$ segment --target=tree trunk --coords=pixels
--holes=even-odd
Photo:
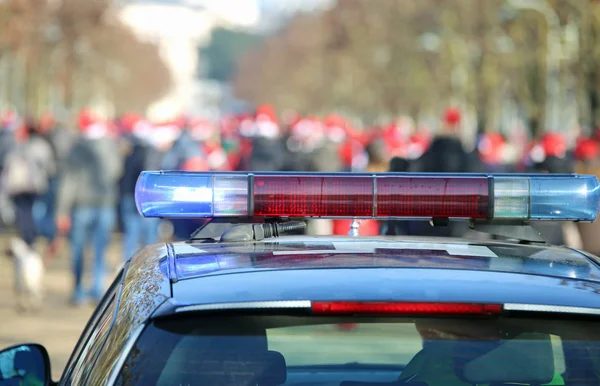
[[[75,43],[73,38],[69,37],[65,39],[65,49],[66,53],[64,73],[63,72],[63,77],[64,93],[63,91],[64,99],[64,106],[67,111],[73,110],[74,104],[74,83],[75,61]]]

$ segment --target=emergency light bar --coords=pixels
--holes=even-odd
[[[180,218],[252,217],[257,218],[292,217],[317,218],[434,219],[438,218],[459,219],[493,219],[594,221],[599,211],[599,182],[596,176],[580,175],[556,175],[546,174],[516,175],[378,173],[372,174],[339,173],[335,174],[313,173],[167,172],[142,172],[137,182],[135,196],[138,211],[145,217]]]

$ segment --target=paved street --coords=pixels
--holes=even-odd
[[[57,379],[60,375],[76,342],[93,310],[92,306],[81,308],[72,308],[68,303],[71,286],[71,277],[69,269],[69,255],[65,249],[47,270],[45,279],[46,295],[43,308],[38,315],[22,315],[16,312],[13,285],[14,280],[12,261],[0,253],[0,290],[3,294],[0,298],[0,347],[5,347],[16,343],[29,342],[41,343],[47,348],[51,357],[53,378]],[[114,241],[109,250],[110,273],[113,273],[120,256],[118,243]],[[0,252],[5,251],[9,240],[6,235],[0,235]]]

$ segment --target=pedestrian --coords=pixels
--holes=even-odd
[[[0,178],[0,183],[2,194],[9,197],[14,203],[15,214],[14,218],[18,236],[11,240],[9,253],[14,260],[15,286],[18,310],[37,310],[41,307],[43,298],[43,289],[44,265],[42,258],[35,248],[35,244],[38,233],[34,219],[33,208],[37,199],[47,191],[49,178],[56,171],[51,147],[46,141],[35,135],[37,130],[33,122],[29,120],[17,133],[17,145],[7,154]]]
[[[55,206],[58,182],[58,175],[60,172],[71,141],[66,135],[60,133],[66,131],[59,127],[53,114],[49,112],[45,112],[40,118],[37,126],[37,130],[33,135],[46,142],[50,147],[52,151],[52,163],[56,166],[54,172],[49,174],[48,188],[46,193],[40,196],[36,201],[34,208],[34,214],[36,225],[41,236],[45,238],[50,242],[56,239],[55,212]],[[52,244],[51,254],[54,255],[56,245]]]
[[[461,112],[456,108],[448,108],[444,113],[442,129],[441,133],[435,136],[428,148],[421,157],[411,162],[408,170],[409,172],[432,173],[462,173],[478,171],[475,167],[479,164],[473,160],[474,157],[465,150],[463,144],[458,135],[461,127]],[[410,235],[417,236],[460,237],[464,237],[469,231],[467,222],[459,222],[451,223],[446,226],[431,226],[428,221],[409,221],[404,226]]]
[[[574,164],[572,160],[568,155],[566,139],[561,133],[550,132],[544,134],[536,145],[531,149],[532,164],[528,172],[539,173],[569,174],[574,172]],[[539,221],[531,224],[533,228],[539,232],[549,244],[556,245],[563,245],[567,244],[578,243],[578,241],[568,241],[574,239],[572,231],[577,229],[573,223],[562,223],[553,222]],[[576,237],[580,236],[577,233]]]
[[[171,126],[176,137],[169,148],[164,151],[161,162],[161,169],[166,170],[181,170],[184,164],[190,160],[199,157],[204,157],[204,154],[202,153],[200,144],[195,140],[190,131],[189,120],[185,117],[181,117],[168,125],[163,126]]]
[[[478,155],[478,159],[481,163],[482,168],[481,172],[496,173],[505,173],[513,171],[505,161],[505,153],[508,148],[507,142],[504,136],[498,132],[487,132],[479,137],[475,153]]]
[[[595,175],[600,179],[600,146],[597,140],[590,138],[583,138],[578,141],[575,150],[576,163],[575,168],[575,172],[581,174]],[[596,255],[600,255],[600,221],[596,221],[592,223],[585,223],[581,222],[577,224],[578,229],[581,237],[581,249]]]
[[[115,209],[117,200],[118,184],[123,165],[115,139],[111,137],[106,124],[99,119],[89,110],[84,110],[79,114],[78,125],[81,135],[69,153],[59,183],[57,202],[57,227],[60,235],[65,236],[70,233],[74,286],[71,301],[74,306],[84,305],[90,297],[95,302],[100,302],[105,290],[105,252],[110,240],[116,221]],[[93,244],[94,256],[93,284],[91,290],[86,292],[83,287],[84,251],[89,243]]]
[[[374,139],[368,143],[365,149],[368,157],[368,162],[365,171],[369,173],[382,173],[387,171],[389,163],[387,155],[386,143],[381,139]],[[367,219],[359,221],[359,233],[363,236],[376,236],[381,234],[381,223],[379,220]],[[350,231],[353,220],[333,220],[333,235],[347,235]]]
[[[381,229],[381,234],[390,236],[411,235],[410,223],[408,221],[398,220],[389,220],[383,222]],[[410,166],[410,161],[404,157],[396,156],[391,159],[389,163],[389,167],[388,171],[392,173],[406,173]]]
[[[56,166],[52,150],[49,144],[37,134],[37,129],[33,121],[28,120],[19,133],[17,137],[18,142],[6,156],[0,179],[3,194],[8,195],[14,204],[15,214],[15,223],[19,237],[33,250],[37,235],[37,228],[34,220],[33,209],[34,204],[39,197],[47,192],[50,178],[56,171]]]
[[[410,172],[458,173],[472,172],[475,165],[473,158],[464,148],[463,144],[458,136],[461,125],[461,112],[456,108],[450,108],[445,111],[442,128],[442,132],[434,137],[427,150],[422,156],[411,163]]]
[[[275,111],[273,107],[269,105],[263,105],[258,108],[255,114],[255,124],[254,135],[252,139],[252,151],[250,156],[249,165],[250,170],[255,171],[282,171],[286,165],[286,152],[278,119]]]
[[[0,124],[0,171],[3,169],[6,158],[9,152],[13,149],[16,144],[16,138],[15,133],[22,124],[17,114],[12,110],[8,110],[3,113]]]
[[[158,132],[161,133],[170,131],[174,134],[173,141],[164,142],[168,145],[162,150],[159,164],[161,170],[203,171],[209,171],[208,164],[200,142],[195,139],[191,130],[191,120],[186,117],[182,116],[172,122],[165,124],[159,125]],[[170,221],[173,227],[173,235],[176,240],[187,240],[193,231],[198,228],[200,221],[195,219],[179,219]]]
[[[124,139],[128,143],[122,176],[119,182],[120,194],[120,211],[124,229],[123,245],[124,261],[129,260],[141,246],[153,244],[158,241],[158,229],[159,219],[143,218],[137,211],[134,194],[136,182],[141,172],[145,170],[157,170],[159,166],[156,161],[155,150],[149,141],[147,136],[150,131],[146,129],[151,125],[141,117],[135,117],[128,120],[122,120],[122,124],[125,131]]]

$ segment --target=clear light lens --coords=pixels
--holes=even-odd
[[[515,219],[525,219],[529,217],[529,202],[530,198],[529,187],[529,178],[522,178],[518,177],[512,178],[506,178],[500,177],[494,179],[494,218]]]
[[[599,183],[597,177],[580,175],[565,176],[542,175],[526,177],[494,177],[494,218],[514,219],[551,220],[567,221],[571,220],[588,221],[594,221],[598,215],[599,207]]]
[[[243,216],[248,215],[248,175],[215,175],[214,180],[214,214],[216,217],[235,216]]]

